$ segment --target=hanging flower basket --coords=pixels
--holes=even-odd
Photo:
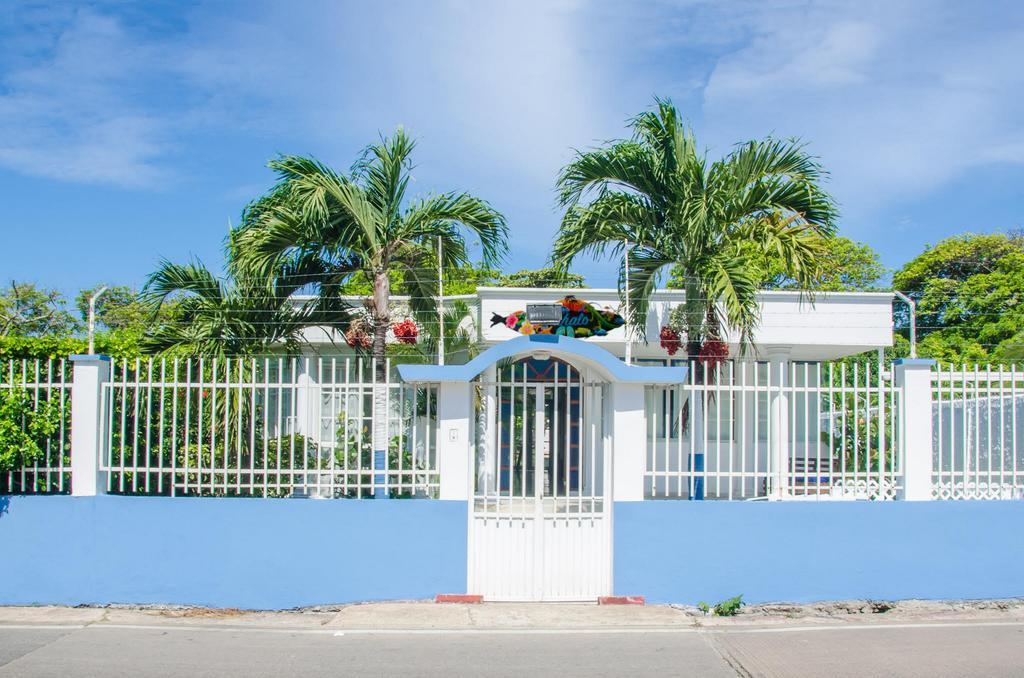
[[[400,322],[394,323],[392,326],[393,333],[398,342],[404,344],[416,344],[418,337],[418,328],[415,322],[409,318]]]
[[[660,332],[660,343],[662,348],[665,349],[669,356],[673,356],[677,353],[681,346],[680,334],[674,329],[668,326],[663,326]]]

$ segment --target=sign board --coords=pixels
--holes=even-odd
[[[563,316],[563,306],[560,304],[527,304],[526,311],[527,320],[532,324],[536,326],[559,325]]]

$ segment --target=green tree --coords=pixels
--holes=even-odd
[[[347,176],[309,157],[283,156],[269,163],[280,179],[276,187],[249,210],[242,225],[232,238],[237,257],[233,265],[247,277],[273,279],[276,275],[301,276],[328,303],[337,298],[340,286],[358,271],[373,283],[372,293],[364,302],[372,318],[372,354],[379,386],[374,391],[374,417],[373,446],[375,456],[386,456],[386,337],[391,321],[391,272],[399,268],[404,273],[403,287],[414,313],[425,313],[436,307],[438,294],[437,251],[441,244],[442,268],[451,271],[470,263],[464,232],[471,232],[480,242],[484,265],[496,266],[507,249],[507,227],[504,217],[481,199],[465,193],[452,192],[406,201],[414,142],[400,127],[394,134],[369,147]]]
[[[804,289],[820,276],[823,239],[833,236],[836,211],[832,199],[820,186],[824,171],[799,142],[768,139],[744,143],[720,160],[710,162],[670,101],[658,100],[655,108],[632,119],[633,137],[580,154],[563,170],[557,182],[561,204],[567,208],[554,248],[554,263],[565,268],[581,253],[622,255],[628,241],[630,324],[642,335],[650,296],[663,269],[677,267],[677,279],[685,291],[686,347],[691,358],[698,355],[704,339],[721,339],[724,327],[735,328],[742,346],[748,347],[760,314],[756,296],[760,269],[757,260],[770,255],[782,262],[781,273]],[[625,278],[625,262],[621,264],[620,279]]]
[[[138,291],[128,286],[119,285],[110,287],[96,300],[96,323],[97,331],[110,331],[145,328],[153,319],[153,308],[139,297]],[[89,300],[100,286],[98,285],[91,288],[81,290],[74,301],[83,324],[88,322]]]
[[[903,291],[916,301],[919,353],[946,362],[1016,361],[1021,359],[1024,350],[1024,239],[1016,233],[974,234],[968,233],[945,239],[904,265],[893,277],[894,288]],[[906,333],[909,323],[906,310],[897,305],[896,323],[899,330]]]
[[[324,308],[315,300],[293,303],[289,298],[306,282],[277,273],[268,279],[230,276],[225,280],[219,279],[198,261],[186,265],[163,261],[155,272],[149,276],[143,290],[143,300],[157,311],[171,304],[172,311],[160,314],[141,342],[143,350],[154,352],[174,352],[185,355],[204,355],[227,356],[252,355],[274,349],[296,350],[303,328],[313,325],[341,325],[347,322],[349,310]]]
[[[566,271],[561,268],[552,266],[539,269],[524,269],[510,274],[502,275],[496,280],[496,285],[500,287],[550,288],[571,288],[578,289],[586,287],[584,276]]]
[[[278,186],[249,210],[241,227],[233,236],[237,269],[255,277],[272,278],[278,270],[292,276],[300,275],[326,299],[338,296],[339,288],[357,272],[372,282],[372,293],[365,302],[372,315],[372,354],[377,363],[378,378],[384,380],[386,336],[391,320],[391,271],[400,270],[403,276],[402,291],[410,295],[414,312],[436,307],[438,240],[442,244],[443,268],[453,271],[470,263],[462,229],[472,232],[480,241],[484,265],[495,266],[507,248],[507,228],[504,218],[483,200],[465,193],[450,192],[406,202],[414,142],[400,127],[393,135],[369,147],[348,177],[309,157],[284,156],[269,163],[279,177]]]
[[[833,292],[840,291],[866,291],[879,289],[881,280],[887,272],[878,255],[869,245],[840,236],[821,238],[817,271],[813,279],[802,281],[788,274],[786,262],[774,252],[767,253],[756,251],[751,253],[752,259],[760,269],[758,287],[762,289],[802,289],[801,284],[806,284],[808,290]],[[673,283],[679,284],[678,268],[673,270]]]
[[[66,311],[64,298],[58,291],[39,287],[32,283],[20,283],[12,281],[7,289],[0,291],[0,337],[14,337],[65,336],[75,331],[76,325],[73,317]]]
[[[445,296],[468,294],[474,293],[479,286],[493,285],[502,275],[500,271],[481,262],[473,264],[464,264],[444,271],[443,289]],[[339,287],[339,294],[369,297],[373,292],[373,284],[364,271],[357,271],[343,284]],[[408,290],[405,271],[401,268],[393,268],[388,273],[390,288],[396,290]],[[428,271],[424,274],[429,275],[429,270],[437,271],[436,252],[428,262]]]

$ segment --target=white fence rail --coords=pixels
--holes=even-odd
[[[439,486],[436,438],[437,386],[408,386],[392,381],[390,365],[386,381],[377,382],[373,363],[357,358],[278,358],[252,359],[148,359],[114,364],[111,379],[104,387],[102,469],[107,472],[108,492],[129,494],[235,496],[371,497],[381,488],[391,496],[435,496]],[[387,468],[374,470],[372,443],[374,392],[379,386],[384,392],[388,434]]]
[[[720,499],[895,499],[903,486],[899,417],[899,393],[888,374],[874,363],[761,363],[750,361],[731,361],[699,369],[691,363],[689,383],[671,387],[647,388],[647,442],[645,496],[649,498]]]
[[[71,489],[70,448],[70,399],[72,380],[70,364],[62,360],[23,359],[6,361],[0,372],[0,405],[5,416],[0,426],[12,425],[28,433],[31,425],[22,414],[29,408],[36,417],[47,419],[46,432],[31,436],[33,445],[41,452],[29,464],[17,469],[0,473],[0,494],[69,493]]]
[[[932,371],[933,461],[932,494],[939,499],[1024,499],[1024,455],[1020,446],[1024,441],[1024,374],[1015,367],[992,367],[939,365]]]

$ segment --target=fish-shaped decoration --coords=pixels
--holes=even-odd
[[[625,322],[622,316],[608,309],[598,309],[591,304],[572,295],[569,295],[557,302],[562,308],[561,320],[555,325],[534,325],[527,318],[526,311],[515,311],[505,316],[496,313],[492,314],[491,326],[502,324],[511,329],[524,335],[537,334],[552,334],[580,338],[595,336],[603,336],[613,329],[623,326]]]

